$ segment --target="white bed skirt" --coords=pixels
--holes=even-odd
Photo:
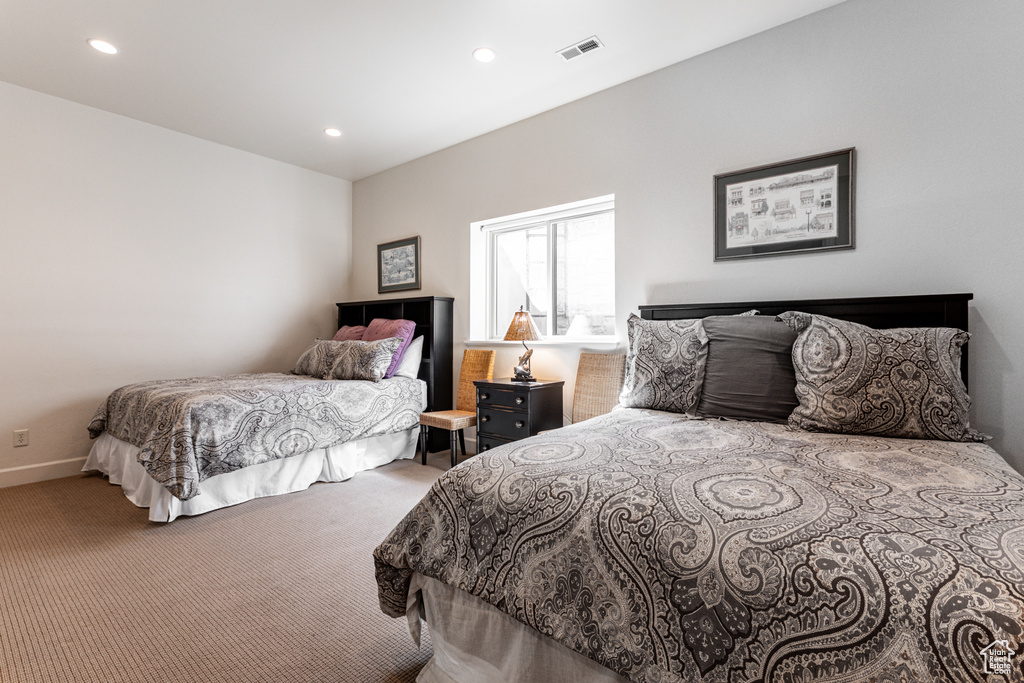
[[[375,468],[396,460],[414,458],[419,428],[352,441],[328,448],[263,463],[205,479],[199,486],[199,494],[185,501],[178,499],[153,479],[136,459],[139,449],[104,432],[95,441],[82,471],[99,471],[108,476],[110,483],[121,486],[126,496],[137,506],[149,509],[149,520],[157,522],[169,522],[182,515],[197,515],[257,498],[284,494],[306,489],[315,482],[337,482],[351,478],[355,473]]]
[[[410,630],[415,640],[419,642],[420,617],[425,616],[435,654],[415,679],[420,683],[506,683],[510,681],[529,681],[533,683],[565,683],[569,681],[585,681],[589,683],[628,683],[627,679],[554,641],[476,597],[415,572],[411,580],[407,608]]]

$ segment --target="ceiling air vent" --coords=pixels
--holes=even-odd
[[[596,36],[592,36],[571,46],[558,51],[562,60],[567,62],[584,54],[598,49],[604,46]]]

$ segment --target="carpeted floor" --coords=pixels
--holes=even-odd
[[[428,635],[419,651],[409,636],[405,620],[387,618],[378,608],[371,551],[446,469],[447,453],[437,453],[426,468],[415,461],[401,461],[358,475],[346,482],[314,485],[307,491],[265,499],[166,524],[154,524],[101,476],[81,476],[0,490],[0,681],[6,683],[39,682],[314,682],[338,681],[396,683],[411,681],[433,653]]]

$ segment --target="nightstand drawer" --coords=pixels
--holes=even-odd
[[[490,407],[480,405],[478,411],[477,431],[488,435],[492,435],[515,439],[523,438],[530,435],[529,415],[524,412]]]
[[[477,436],[477,453],[482,453],[493,448],[512,442],[512,441],[491,436],[482,435],[478,431]]]
[[[477,424],[478,452],[487,446],[493,447],[502,443],[519,440],[535,435],[538,431],[562,427],[562,381],[538,380],[531,382],[519,382],[508,379],[475,380],[477,400]]]
[[[477,402],[479,406],[499,406],[511,408],[527,408],[528,395],[517,391],[500,389],[496,389],[489,387],[477,387]]]

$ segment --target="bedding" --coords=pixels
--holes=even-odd
[[[970,337],[966,331],[943,327],[902,328],[879,330],[845,320],[798,312],[785,312],[777,317],[799,333],[793,347],[792,357],[797,381],[796,390],[799,404],[788,420],[795,427],[817,431],[959,441],[985,441],[987,437],[970,428],[968,418],[971,402],[960,376],[961,349]]]
[[[338,342],[342,347],[336,351],[333,363],[325,379],[344,380],[365,380],[378,382],[382,380],[401,341],[399,338],[387,338],[377,341],[368,342],[360,341],[350,341]]]
[[[416,323],[410,320],[398,319],[373,318],[363,334],[362,341],[373,341],[393,337],[399,338],[400,342],[384,375],[385,378],[391,378],[400,364],[415,333]]]
[[[1024,648],[1024,479],[985,444],[804,432],[774,423],[705,421],[659,411],[620,408],[608,415],[488,451],[447,472],[373,553],[381,608],[392,617],[406,614],[414,573],[474,596],[550,639],[633,681],[964,681],[984,679],[982,650],[994,643],[1018,653]],[[1007,680],[1024,679],[1024,658],[1017,658]]]
[[[332,340],[315,339],[299,358],[292,372],[293,374],[322,379],[327,377],[339,352],[347,342]]]
[[[151,477],[180,500],[188,500],[198,493],[200,483],[212,477],[257,464],[325,448],[348,441],[409,430],[417,426],[420,412],[426,407],[424,382],[399,377],[379,382],[322,380],[282,373],[261,373],[229,376],[150,381],[118,388],[99,406],[88,428],[92,439],[105,432],[140,449],[137,459]]]
[[[404,377],[415,379],[418,377],[423,353],[424,337],[422,335],[416,337],[410,344],[395,371],[393,376]]]

